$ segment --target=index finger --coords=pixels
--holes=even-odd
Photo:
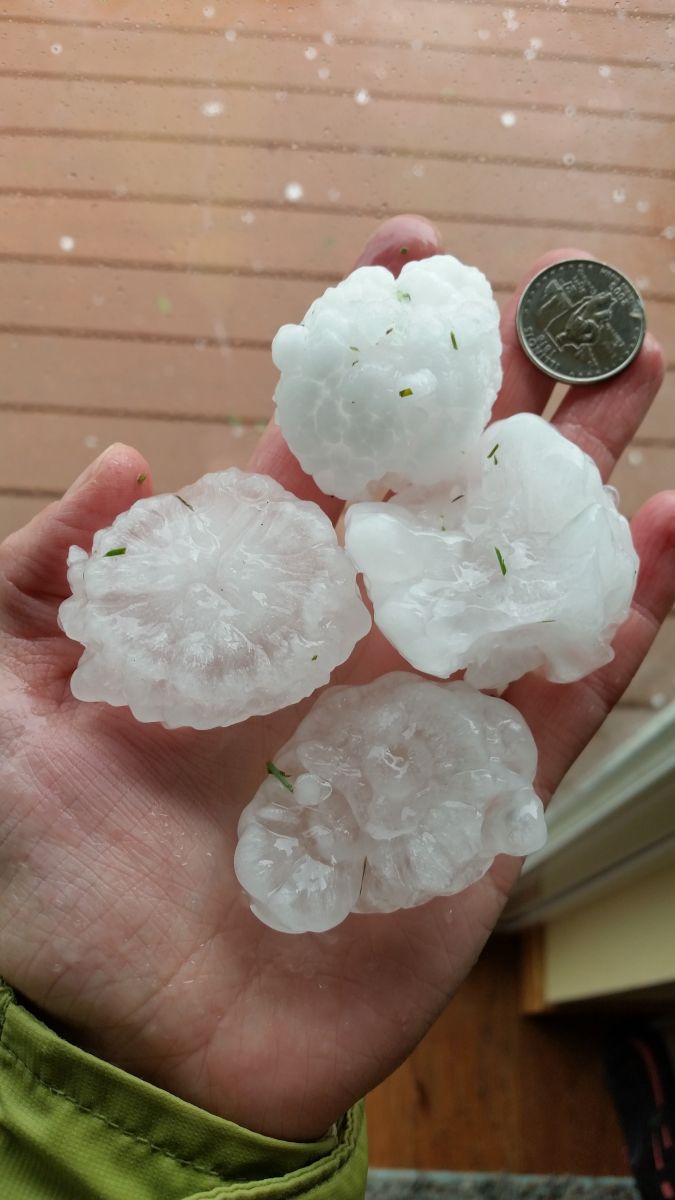
[[[432,224],[424,218],[416,215],[402,215],[387,220],[376,229],[355,264],[355,268],[366,265],[383,265],[397,276],[406,261],[426,258],[443,252],[440,234]],[[305,473],[287,445],[280,429],[272,417],[253,454],[249,464],[249,470],[273,477],[285,488],[301,499],[313,501],[318,504],[333,522],[337,522],[345,503],[337,497],[325,495],[310,476]]]
[[[533,263],[504,307],[500,324],[502,344],[502,360],[503,376],[502,385],[492,413],[492,421],[497,421],[523,411],[538,414],[543,412],[555,385],[555,381],[537,368],[521,348],[517,333],[516,322],[517,307],[524,290],[532,279],[543,270],[557,262],[572,258],[592,259],[594,256],[585,251],[574,248],[560,248],[548,252]]]

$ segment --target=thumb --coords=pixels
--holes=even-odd
[[[9,537],[0,548],[0,602],[4,624],[9,617],[13,632],[30,632],[26,625],[44,624],[45,615],[53,627],[55,606],[69,593],[66,574],[66,559],[70,545],[77,544],[89,551],[94,533],[100,528],[110,525],[116,516],[130,507],[138,499],[152,493],[148,464],[140,453],[124,444],[114,444],[101,454],[70,487],[61,499],[48,506],[26,526]]]

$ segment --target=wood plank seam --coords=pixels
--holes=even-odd
[[[574,3],[574,12],[584,16],[596,17],[602,19],[610,18],[616,19],[618,6],[610,7],[596,7]],[[527,13],[534,11],[545,13],[551,13],[551,4],[535,0],[509,0],[508,7],[517,12]],[[672,19],[670,13],[657,10],[649,11],[640,8],[640,18],[653,20],[668,21]],[[480,0],[481,6],[504,10],[503,0]],[[446,5],[455,4],[457,0],[416,0],[420,4]],[[630,16],[632,15],[629,10],[623,9]]]
[[[12,403],[1,401],[0,412],[57,414],[68,415],[88,415],[94,417],[101,415],[124,419],[143,419],[202,424],[243,425],[259,431],[267,424],[258,418],[240,416],[198,413],[194,411],[182,413],[173,411],[149,410],[137,407],[61,404],[53,404],[45,405],[39,402]],[[675,449],[675,437],[643,437],[637,435],[632,439],[631,446],[648,449],[657,448],[666,448]]]
[[[94,341],[186,346],[196,348],[269,351],[270,341],[265,339],[221,338],[210,336],[196,336],[185,334],[106,330],[92,330],[85,328],[22,325],[6,323],[0,323],[0,334],[31,338],[52,337],[75,340],[80,338],[89,341]],[[666,374],[675,374],[675,362],[667,364]]]
[[[124,196],[117,196],[106,190],[86,190],[43,188],[13,188],[0,186],[0,197],[63,199],[81,201],[111,201],[122,206],[125,202],[192,206],[206,203],[212,207],[239,210],[252,209],[287,214],[288,206],[279,202],[257,199],[248,205],[242,200],[197,195],[125,192]],[[425,207],[425,216],[434,221],[481,226],[538,229],[562,229],[561,220],[554,218],[529,218],[514,216],[483,215],[474,213],[436,211]],[[657,237],[663,233],[661,227],[609,224],[598,221],[578,221],[573,219],[565,222],[564,229],[573,232],[620,234],[631,236]],[[327,215],[336,220],[344,216],[380,219],[388,214],[384,206],[363,207],[341,206],[338,211],[332,206],[304,202],[294,207],[294,212]]]
[[[216,39],[221,36],[220,30],[202,27],[134,22],[132,29],[128,24],[108,22],[103,27],[96,21],[79,19],[41,18],[0,14],[0,24],[28,25],[39,24],[41,28],[66,26],[71,28],[112,31],[141,35],[145,32]],[[631,58],[598,57],[590,55],[551,53],[542,49],[537,55],[541,62],[557,62],[567,64],[605,65],[643,71],[663,70],[672,64],[667,60]],[[464,55],[508,59],[523,59],[522,49],[497,46],[471,46],[427,40],[424,44],[424,51],[444,54],[460,52]],[[340,38],[340,45],[344,46],[380,49],[410,49],[410,42],[405,40],[374,38],[350,34],[348,38]],[[298,34],[269,30],[262,36],[255,31],[239,29],[236,36],[246,41],[271,41],[298,43]],[[321,40],[321,30],[303,30],[303,40]]]
[[[39,337],[48,336],[73,339],[80,338],[90,340],[136,342],[152,344],[185,345],[194,347],[269,350],[271,340],[224,337],[171,333],[155,333],[151,331],[142,331],[92,330],[84,328],[49,326],[31,326],[12,323],[2,323],[0,327],[0,333]]]
[[[84,270],[96,270],[102,268],[127,272],[155,271],[159,274],[202,276],[214,276],[219,278],[272,279],[294,282],[318,282],[330,286],[339,282],[340,275],[266,268],[259,270],[253,268],[229,266],[223,267],[201,263],[176,263],[164,260],[152,261],[139,261],[69,256],[65,262],[63,257],[53,257],[45,255],[0,254],[0,264],[17,265],[36,265],[58,270],[67,269],[75,266]],[[643,289],[641,293],[646,300],[665,305],[675,304],[675,295]],[[517,281],[503,281],[492,279],[491,284],[494,292],[513,292],[517,285]],[[8,331],[7,325],[0,325],[0,331]],[[19,330],[25,327],[16,325]]]
[[[154,420],[172,423],[217,424],[229,427],[243,426],[261,433],[268,423],[258,418],[243,416],[197,413],[193,411],[185,412],[147,410],[140,407],[71,405],[67,404],[51,405],[30,402],[19,404],[0,402],[0,412],[46,414],[98,417],[102,416],[134,420]],[[223,384],[227,373],[223,372]]]
[[[456,94],[448,95],[440,93],[432,95],[381,90],[373,87],[369,92],[374,99],[419,104],[437,104],[448,108],[469,106],[490,109],[496,111],[508,106],[512,110],[537,113],[561,114],[565,110],[563,104],[524,101],[515,96],[493,99]],[[279,94],[279,86],[276,82],[231,80],[225,79],[209,83],[203,80],[172,76],[166,79],[159,77],[138,77],[129,81],[148,86],[171,86],[201,89],[217,87],[220,91],[247,91],[254,87],[257,92]],[[52,82],[56,80],[77,83],[125,83],[128,75],[101,76],[66,75],[36,70],[29,72],[4,67],[0,72],[0,78],[15,79],[29,78]],[[321,88],[285,82],[283,90],[287,95],[314,96],[353,99],[353,92],[345,88],[333,86],[329,92]],[[622,110],[580,104],[575,106],[578,116],[594,116],[625,122],[627,114]],[[675,120],[669,113],[631,108],[631,120],[654,122],[670,126]],[[47,129],[43,131],[8,127],[2,134],[19,134],[25,136],[53,136],[57,131]],[[58,131],[59,136],[93,136],[87,131],[65,131]],[[167,135],[173,140],[182,140],[182,135]],[[213,138],[205,137],[203,141],[208,142]]]
[[[552,6],[544,0],[510,0],[508,7],[517,12],[527,13],[534,11],[550,14]],[[615,19],[617,15],[617,7],[575,4],[574,12],[584,16],[596,17],[602,19],[609,17]],[[672,20],[672,14],[667,11],[641,9],[640,15],[643,19],[667,21]],[[458,0],[416,0],[420,6],[455,5]],[[503,11],[504,5],[503,0],[480,0],[480,7],[485,8],[494,8]],[[120,24],[98,19],[97,28],[102,29],[114,28]],[[25,19],[25,23],[43,24],[45,20],[52,21],[52,16],[48,18],[36,17]],[[61,17],[62,24],[76,24],[79,18]],[[198,32],[205,32],[207,28],[201,24],[189,27]],[[630,10],[624,9],[628,16],[632,16]],[[7,20],[19,19],[8,15]],[[128,31],[128,24],[121,27]],[[154,32],[158,26],[151,26]]]
[[[85,138],[101,142],[110,141],[191,145],[217,145],[222,148],[305,151],[317,155],[350,155],[363,152],[353,145],[327,145],[322,143],[228,137],[224,138],[220,135],[199,135],[183,133],[135,133],[128,131],[63,130],[46,127],[25,129],[15,127],[6,129],[0,128],[0,136],[12,137]],[[366,153],[370,155],[387,159],[413,158],[417,161],[472,163],[488,166],[498,165],[517,170],[521,168],[555,170],[567,175],[570,169],[565,163],[554,158],[524,157],[516,158],[512,155],[491,155],[435,150],[422,151],[400,147],[391,148],[368,145]],[[635,166],[619,163],[597,163],[576,159],[574,169],[577,174],[620,174],[647,179],[675,180],[675,171],[669,168]]]
[[[114,83],[129,84],[139,87],[183,87],[191,89],[248,90],[279,93],[279,83],[254,80],[241,80],[213,79],[208,83],[203,79],[187,77],[137,76],[113,73],[98,73],[94,76],[48,71],[1,68],[0,79],[22,79],[79,84]],[[373,86],[368,89],[372,99],[419,104],[438,104],[450,107],[473,104],[496,109],[504,105],[526,111],[561,112],[562,105],[549,105],[538,108],[512,97],[497,101],[439,94],[431,95],[388,90]],[[285,82],[282,90],[289,95],[353,98],[353,90],[333,86],[327,94],[325,88],[310,84],[296,85]],[[641,110],[631,111],[631,117],[669,124],[674,120],[671,116],[662,112],[646,112]],[[587,107],[578,109],[579,113],[626,120],[624,111]],[[612,65],[612,63],[588,60],[593,65]]]

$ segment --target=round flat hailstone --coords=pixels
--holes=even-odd
[[[435,483],[447,478],[485,426],[501,382],[499,312],[486,276],[448,255],[407,262],[397,280],[384,266],[362,266],[312,304],[301,325],[283,325],[273,341],[272,356],[281,374],[275,396],[277,421],[291,450],[325,493],[351,499],[373,494],[376,487],[398,487],[405,483]]]
[[[234,724],[251,716],[275,711],[303,698],[328,681],[332,668],[345,660],[372,623],[356,586],[355,571],[338,543],[333,526],[316,504],[295,498],[271,478],[231,469],[205,476],[180,494],[140,499],[108,528],[95,533],[91,555],[74,546],[68,556],[68,580],[73,594],[59,608],[59,622],[66,635],[86,646],[70,684],[77,699],[129,706],[137,720],[203,729]]]
[[[612,659],[611,641],[618,627],[628,616],[639,564],[627,521],[617,511],[615,490],[604,486],[596,466],[590,458],[539,416],[519,414],[488,427],[452,483],[429,490],[407,489],[387,503],[356,504],[347,511],[345,547],[365,580],[377,625],[399,652],[418,670],[444,678],[463,668],[471,685],[500,690],[526,672],[540,667],[551,680],[562,683],[576,680]]]
[[[517,710],[502,700],[479,693],[465,683],[439,684],[397,671],[361,687],[333,687],[324,692],[271,765],[272,770],[241,816],[235,862],[236,877],[250,898],[252,911],[266,924],[288,933],[322,932],[340,923],[351,912],[374,913],[418,906],[436,896],[458,893],[483,876],[497,854],[523,855],[539,849],[547,839],[543,808],[532,786],[538,757],[533,737]]]

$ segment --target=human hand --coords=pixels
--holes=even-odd
[[[320,1136],[349,1105],[389,1074],[421,1038],[473,965],[518,875],[519,862],[499,857],[486,877],[462,894],[387,916],[354,916],[329,934],[292,937],[274,932],[253,918],[232,871],[238,814],[258,787],[266,762],[293,731],[312,701],[223,731],[168,730],[135,722],[128,710],[74,701],[68,683],[81,650],[57,629],[57,606],[68,593],[64,562],[71,543],[89,548],[93,533],[151,490],[147,464],[135,450],[117,445],[101,456],[67,493],[0,547],[0,741],[3,765],[0,810],[0,973],[79,1045],[185,1099],[254,1130],[299,1141]],[[505,696],[525,717],[539,746],[538,790],[545,802],[625,689],[675,598],[675,492],[649,500],[632,522],[641,568],[632,614],[616,637],[614,662],[579,683],[560,687],[532,674],[513,684]],[[594,457],[605,479],[646,412],[662,378],[661,350],[649,336],[637,360],[618,378],[604,385],[571,389],[553,419],[558,428]],[[514,296],[503,315],[504,381],[493,417],[543,409],[553,384],[530,364],[516,343]],[[410,248],[406,260],[440,251],[435,233],[419,218],[397,218],[380,227],[360,260],[399,268],[401,244]],[[321,495],[290,454],[274,425],[262,438],[251,465],[338,518],[341,503]],[[403,664],[375,629],[337,674],[341,682],[362,683]],[[552,261],[578,252],[561,251],[539,260],[527,277]]]

